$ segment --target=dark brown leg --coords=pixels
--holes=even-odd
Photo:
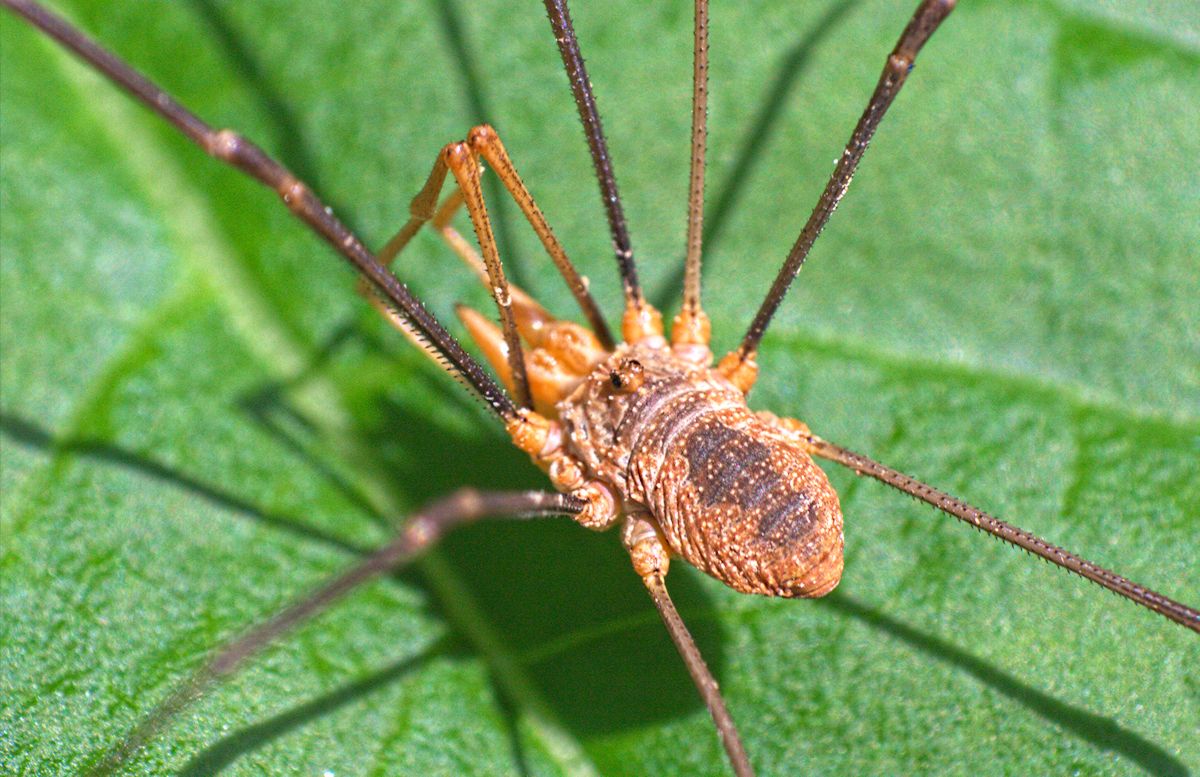
[[[619,271],[622,279],[625,299],[625,320],[632,322],[628,326],[623,323],[623,331],[630,327],[635,333],[648,332],[654,330],[656,313],[644,298],[639,284],[632,246],[602,125],[591,84],[572,23],[566,0],[543,0],[545,5],[578,111],[590,152],[609,226]],[[661,321],[657,323],[661,332]]]
[[[622,530],[622,539],[631,557],[635,572],[641,577],[698,691],[706,704],[732,767],[737,777],[752,777],[754,772],[735,725],[720,693],[719,688],[669,595],[665,582],[669,564],[669,554],[654,524],[646,518],[629,516]]]
[[[119,743],[92,772],[98,774],[109,774],[145,744],[177,714],[199,698],[214,684],[231,675],[276,640],[302,623],[316,616],[358,586],[378,576],[401,567],[434,544],[451,528],[487,517],[502,518],[528,518],[578,513],[584,505],[566,495],[552,492],[480,492],[464,489],[431,504],[407,520],[396,539],[364,559],[358,564],[217,651],[206,664],[162,702]]]
[[[720,369],[745,391],[753,384],[756,369],[755,359],[759,343],[779,305],[802,266],[812,246],[847,190],[858,165],[883,117],[903,85],[914,64],[917,54],[954,7],[956,0],[924,0],[918,7],[889,57],[878,83],[817,204],[791,250],[738,348],[722,360]]]
[[[708,0],[695,0],[694,19],[694,52],[691,153],[688,210],[687,242],[682,307],[672,326],[671,337],[673,345],[688,346],[707,346],[710,340],[710,324],[701,307],[701,266],[707,131]],[[710,355],[705,347],[703,352],[705,364]]]
[[[827,441],[813,434],[802,423],[778,418],[780,424],[797,436],[798,441],[813,455],[833,461],[862,475],[867,475],[932,506],[959,520],[1068,570],[1200,634],[1200,611],[1176,601],[1050,543],[1031,533],[997,518],[942,491],[862,455]]]
[[[512,402],[478,362],[472,358],[410,291],[373,257],[363,244],[306,185],[256,145],[231,130],[215,130],[132,67],[56,15],[31,0],[0,0],[3,4],[97,70],[172,125],[210,155],[238,169],[277,192],[289,209],[348,261],[405,324],[407,331],[417,334],[416,341],[440,363],[470,386],[500,418],[509,422],[518,414]]]

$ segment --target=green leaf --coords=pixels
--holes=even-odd
[[[460,485],[524,489],[544,482],[478,405],[362,305],[338,260],[262,188],[219,166],[6,13],[0,16],[0,163],[2,492],[0,759],[13,774],[71,773],[114,744],[216,647],[386,541],[392,521]],[[1200,134],[1200,20],[1193,3],[1174,4],[1166,30],[1150,5],[1095,10],[1064,3],[964,3],[930,43],[765,342],[753,406],[801,417],[822,435],[897,466],[1170,596],[1199,603],[1200,455]],[[671,589],[719,680],[755,765],[763,774],[1185,774],[1200,768],[1200,645],[1193,634],[849,473],[836,471],[848,533],[846,577],[835,595],[816,603],[743,597],[677,563]],[[464,529],[416,569],[363,588],[189,709],[127,767],[130,774],[498,774],[723,774],[728,770],[710,722],[613,535],[592,535],[564,521]],[[71,5],[69,15],[211,122],[240,129],[308,180],[374,246],[398,227],[440,146],[484,119],[498,127],[523,176],[615,322],[620,291],[586,153],[545,17],[536,4],[439,2]],[[706,298],[719,351],[733,346],[818,194],[910,9],[904,4],[866,1],[714,7]],[[686,3],[579,3],[574,12],[603,113],[647,290],[670,304],[683,244],[690,98],[690,9]],[[433,236],[423,235],[404,256],[400,273],[445,318],[459,298],[482,307],[487,299]],[[511,274],[565,315],[572,306],[513,207],[498,210]]]

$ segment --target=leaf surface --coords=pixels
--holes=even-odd
[[[264,190],[212,161],[5,13],[0,18],[0,273],[1,605],[0,759],[19,774],[70,773],[116,741],[214,648],[380,545],[401,515],[460,485],[522,489],[543,483],[483,410],[360,304],[347,271]],[[1200,534],[1200,285],[1199,17],[1188,2],[1139,14],[1122,6],[964,3],[928,47],[766,339],[752,406],[801,417],[822,435],[876,457],[1184,602],[1200,602],[1195,550]],[[834,596],[817,603],[745,598],[677,563],[671,588],[722,686],[756,767],[764,774],[1190,773],[1200,768],[1200,644],[1191,634],[847,472],[836,471],[848,532],[846,577]],[[187,711],[129,766],[128,773],[241,774],[725,774],[712,726],[615,539],[558,522],[465,529],[417,568],[360,590]],[[438,149],[482,120],[495,124],[534,194],[615,323],[620,291],[586,153],[545,18],[534,5],[440,3],[77,4],[63,10],[212,123],[241,129],[309,181],[374,246],[400,224]],[[714,8],[706,297],[719,351],[733,346],[809,211],[910,8],[869,1]],[[688,5],[611,2],[573,9],[607,128],[646,289],[672,313],[686,206],[691,41]],[[457,299],[486,309],[487,299],[435,238],[424,234],[403,257],[400,273],[443,318]],[[514,207],[498,207],[502,246],[514,277],[567,316],[570,301]]]

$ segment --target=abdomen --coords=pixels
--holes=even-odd
[[[840,579],[843,565],[842,520],[838,498],[822,470],[784,434],[760,420],[744,406],[728,405],[706,412],[694,406],[675,419],[667,418],[640,442],[630,462],[630,475],[661,528],[672,551],[705,572],[741,592],[790,597],[819,597],[831,592]]]

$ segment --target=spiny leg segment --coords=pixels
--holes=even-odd
[[[707,348],[711,335],[711,325],[701,306],[701,263],[702,251],[707,132],[708,0],[694,0],[694,50],[691,148],[689,186],[687,240],[684,280],[684,293],[680,312],[673,321],[671,339],[677,351],[689,348],[696,350],[695,361],[707,363],[711,355]]]
[[[864,456],[818,437],[805,429],[799,432],[800,440],[811,454],[826,459],[873,478],[929,504],[955,518],[1072,572],[1200,634],[1200,612],[1048,542],[1029,532],[999,519],[942,491]]]
[[[712,718],[720,739],[737,777],[751,777],[754,772],[735,725],[721,694],[718,686],[684,622],[672,602],[665,581],[669,566],[670,554],[655,523],[635,513],[627,518],[622,529],[622,541],[629,553],[634,570],[641,578],[661,618]]]
[[[812,246],[849,187],[853,176],[878,126],[903,85],[920,50],[954,8],[956,0],[924,0],[918,7],[890,55],[876,87],[817,204],[788,255],[738,348],[722,359],[720,369],[745,392],[753,385],[757,372],[756,357],[759,344],[771,320],[804,262]]]
[[[598,182],[624,290],[625,306],[622,328],[624,340],[634,342],[662,331],[661,315],[645,300],[639,283],[632,246],[595,98],[573,26],[566,0],[543,0],[545,5],[583,127]]]
[[[570,289],[586,319],[604,348],[611,350],[615,344],[604,317],[590,293],[586,281],[571,263],[532,196],[526,188],[498,135],[492,128],[485,125],[473,129],[468,137],[468,143],[486,160],[520,208]]]
[[[437,542],[449,529],[485,518],[521,519],[575,514],[585,506],[567,495],[553,492],[480,492],[470,489],[463,489],[450,496],[434,502],[405,521],[395,539],[340,575],[221,648],[185,682],[180,685],[130,732],[94,769],[94,773],[105,774],[113,771],[145,744],[175,716],[198,699],[216,683],[231,676],[256,655],[301,624],[317,616],[354,589],[376,577],[401,568]]]
[[[497,132],[487,124],[472,128],[463,144],[449,144],[443,151],[443,156],[452,148],[466,146],[475,158],[481,158],[488,163],[533,228],[544,248],[568,286],[590,326],[604,347],[610,350],[614,347],[612,336],[602,313],[588,289],[588,284],[569,259],[538,205],[520,177]],[[464,202],[464,193],[461,188],[446,199],[435,213],[434,208],[436,192],[431,192],[428,183],[410,204],[410,218],[379,253],[379,261],[388,267],[425,222],[433,218],[433,225],[459,254],[464,255],[446,233],[448,221]],[[471,257],[462,256],[471,264]]]
[[[508,367],[518,406],[526,409],[532,406],[523,348],[520,339],[513,310],[509,283],[504,273],[483,195],[478,159],[480,139],[490,133],[490,128],[480,127],[471,133],[475,140],[449,143],[439,152],[424,186],[411,202],[410,219],[385,248],[380,256],[390,263],[425,222],[434,216],[438,199],[448,173],[454,176],[469,213],[481,249],[490,292],[497,306],[506,347]]]
[[[375,259],[363,244],[303,182],[251,141],[229,130],[215,130],[136,70],[61,18],[31,0],[0,0],[5,5],[97,70],[172,125],[210,155],[242,171],[277,192],[289,209],[348,261],[370,284],[378,296],[410,327],[420,345],[449,372],[478,394],[497,416],[507,421],[517,418],[517,408],[498,385],[406,287]]]
[[[462,305],[455,306],[460,319],[509,390],[518,397],[522,408],[534,407],[543,413],[553,413],[553,405],[566,394],[558,389],[560,384],[572,382],[591,370],[593,358],[581,374],[562,362],[564,339],[573,339],[585,351],[604,354],[615,347],[606,323],[584,280],[571,262],[533,198],[521,180],[496,131],[486,124],[472,128],[464,141],[447,145],[439,154],[427,182],[410,203],[410,218],[379,253],[379,260],[389,267],[426,222],[489,289],[501,313],[501,328],[476,311]],[[505,187],[521,209],[581,307],[593,330],[554,318],[535,299],[505,278],[478,183],[479,159],[487,162],[497,173]],[[465,205],[469,211],[482,255],[451,225],[454,215]],[[360,292],[400,330],[413,339],[407,323],[395,316],[369,287],[360,282]],[[438,206],[437,201],[448,171],[453,173],[458,184]],[[578,354],[581,348],[566,349]]]

